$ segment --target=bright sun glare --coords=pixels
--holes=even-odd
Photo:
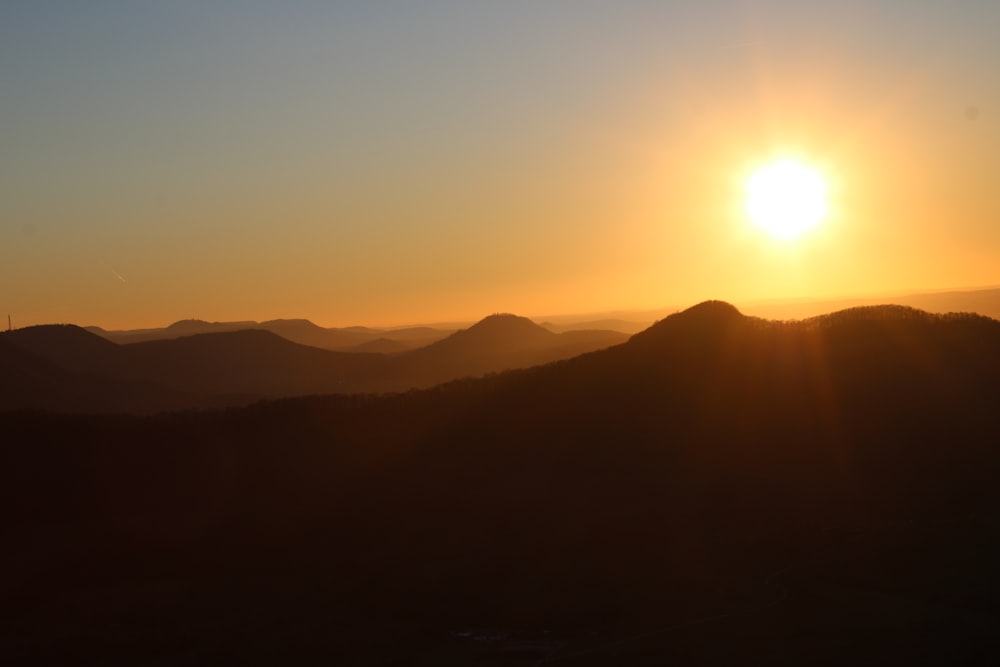
[[[819,225],[827,215],[827,188],[823,178],[817,171],[795,160],[783,159],[759,168],[752,172],[746,184],[746,209],[752,223],[777,239],[786,240],[794,239]]]

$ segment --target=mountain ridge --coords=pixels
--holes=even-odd
[[[628,342],[547,364],[390,395],[330,395],[263,401],[244,408],[131,418],[0,412],[0,505],[10,536],[5,556],[21,568],[9,592],[18,614],[2,632],[15,637],[20,618],[40,619],[45,644],[70,633],[55,622],[90,591],[93,603],[74,625],[97,633],[108,621],[125,622],[141,647],[161,646],[166,624],[143,623],[144,617],[180,619],[206,637],[231,637],[226,646],[249,661],[267,647],[285,658],[304,617],[366,639],[347,662],[364,665],[373,646],[409,637],[398,662],[413,662],[413,633],[437,639],[423,664],[487,664],[517,642],[498,642],[456,658],[456,628],[498,628],[497,635],[524,628],[559,639],[538,658],[582,655],[596,664],[679,664],[711,642],[719,664],[743,664],[747,656],[780,655],[779,664],[808,664],[819,652],[833,664],[855,661],[860,649],[881,664],[903,655],[931,656],[925,664],[948,663],[958,647],[972,656],[995,647],[994,619],[1000,612],[1000,578],[997,574],[1000,458],[994,438],[1000,370],[1000,321],[973,315],[935,315],[894,307],[851,310],[803,321],[779,322],[744,316],[725,304],[703,304],[665,318]],[[78,566],[81,553],[102,565],[97,575]],[[182,582],[185,593],[165,595],[161,581]],[[343,659],[345,640],[340,635],[326,651]],[[288,621],[273,612],[293,605],[300,612]],[[92,596],[95,579],[109,600]],[[885,616],[905,619],[888,631]],[[682,624],[695,634],[668,632]],[[183,635],[176,655],[190,647]]]
[[[7,339],[69,370],[122,381],[149,383],[193,395],[244,395],[247,399],[315,394],[403,391],[470,376],[539,364],[624,341],[626,335],[613,332],[554,334],[525,318],[512,316],[490,318],[426,347],[409,351],[395,341],[383,341],[378,347],[392,351],[390,356],[363,347],[348,351],[332,351],[294,342],[272,330],[255,328],[215,331],[117,344],[75,325],[37,325],[2,334]],[[184,331],[201,325],[187,321],[177,328]]]

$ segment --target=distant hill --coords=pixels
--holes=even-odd
[[[211,396],[244,397],[244,403],[257,399],[318,394],[397,391],[429,386],[451,380],[561,359],[622,342],[627,336],[613,332],[576,332],[556,335],[523,318],[498,315],[426,348],[408,351],[404,342],[374,339],[346,353],[297,344],[273,332],[261,329],[227,330],[122,344],[117,344],[74,325],[46,325],[24,328],[2,334],[6,340],[68,371],[155,385],[188,395],[205,397],[202,404],[218,404]],[[310,329],[309,323],[283,321],[272,325],[279,331]],[[180,404],[172,398],[164,402],[164,409],[197,406],[193,399]],[[402,336],[412,342],[427,334],[426,330],[404,330]],[[201,324],[189,320],[176,326],[179,331],[201,330]],[[394,353],[390,356],[370,350],[381,349]],[[123,405],[110,411],[130,411]]]
[[[371,370],[385,361],[380,355],[338,353],[297,344],[268,331],[254,329],[208,333],[120,345],[107,341],[78,327],[67,325],[49,325],[23,328],[3,334],[9,341],[72,371],[104,375],[122,380],[154,383],[185,392],[214,395],[239,394],[256,398],[353,391]]]
[[[505,354],[550,347],[558,340],[558,335],[536,324],[527,318],[509,314],[495,314],[487,317],[468,328],[457,331],[449,336],[418,351],[411,353],[411,357],[433,356],[437,361],[445,359],[456,362],[478,359],[484,354],[491,355],[499,353]]]
[[[241,330],[251,328],[256,328],[257,323],[252,321],[222,322],[210,322],[194,319],[176,321],[163,330],[164,338],[168,338],[193,335],[205,333],[215,333],[227,331]]]
[[[305,319],[282,319],[265,321],[211,322],[194,319],[178,321],[164,328],[116,331],[107,331],[99,327],[87,327],[87,330],[114,342],[122,344],[170,339],[200,334],[230,332],[251,329],[269,331],[295,343],[335,351],[354,351],[364,344],[383,339],[395,342],[400,349],[412,349],[429,344],[448,335],[452,330],[441,330],[428,327],[414,327],[391,329],[380,329],[363,327],[323,328]],[[362,348],[358,351],[374,351]]]
[[[412,387],[426,387],[459,378],[539,365],[620,344],[629,338],[626,334],[610,331],[578,332],[555,334],[526,318],[510,314],[497,314],[489,316],[467,329],[460,330],[441,340],[425,347],[398,355],[385,368],[385,374],[380,376],[381,386],[394,390],[407,389],[403,382]]]
[[[1000,320],[1000,287],[985,287],[980,288],[919,291],[863,297],[845,297],[759,300],[735,303],[744,314],[771,319],[803,319],[860,306],[891,305],[905,305],[933,313],[972,312]],[[674,306],[650,310],[635,310],[569,315],[548,315],[533,318],[551,331],[560,332],[581,329],[613,330],[633,334],[645,329],[653,323],[683,309]]]
[[[902,306],[859,307],[798,322],[778,322],[745,316],[726,302],[707,302],[665,318],[619,345],[549,364],[397,394],[312,397],[258,403],[245,409],[130,418],[0,413],[0,513],[8,538],[2,561],[18,571],[4,589],[12,611],[0,632],[19,662],[134,664],[153,654],[178,663],[224,655],[229,663],[278,656],[356,664],[497,664],[522,660],[593,664],[745,664],[748,654],[773,664],[850,663],[860,655],[882,665],[904,656],[909,664],[970,663],[994,652],[1000,603],[1000,497],[996,421],[1000,382],[1000,322],[977,315],[935,315]],[[437,344],[450,354],[515,338],[526,349],[545,349],[555,335],[514,316],[497,316]],[[104,627],[128,628],[102,641]]]
[[[220,407],[248,403],[248,397],[244,395],[208,396],[171,389],[150,382],[124,380],[95,373],[77,372],[70,371],[20,346],[9,342],[6,336],[0,334],[0,410],[34,409],[61,412],[106,413],[148,413],[209,407]],[[70,343],[82,343],[78,351],[94,350],[89,341],[79,339],[71,335],[66,337]]]
[[[913,293],[888,297],[850,298],[811,300],[766,301],[743,304],[743,312],[771,319],[801,319],[855,307],[877,305],[900,305],[912,307],[933,313],[966,312],[975,313],[1000,320],[1000,288],[968,289]]]
[[[120,346],[75,325],[58,324],[56,325],[40,325],[22,328],[7,332],[0,333],[0,338],[8,342],[71,370],[91,371],[114,366],[121,354]]]

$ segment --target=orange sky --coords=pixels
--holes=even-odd
[[[710,297],[740,302],[762,299],[902,293],[915,290],[1000,284],[1000,199],[993,181],[1000,168],[1000,52],[990,28],[1000,24],[1000,10],[989,3],[706,2],[693,9],[626,1],[609,6],[565,1],[477,7],[445,2],[370,7],[290,2],[279,11],[257,2],[141,7],[110,2],[45,9],[30,3],[0,10],[0,72],[6,108],[0,119],[0,246],[0,305],[20,324],[71,322],[117,328],[160,326],[181,318],[224,320],[305,317],[328,326],[474,320],[497,310],[531,315],[685,306]],[[796,156],[824,172],[831,191],[831,216],[821,228],[794,243],[777,243],[746,224],[741,187],[751,168],[783,154]]]

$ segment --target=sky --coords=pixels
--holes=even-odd
[[[162,326],[179,319],[238,320],[304,317],[326,326],[468,321],[499,311],[530,315],[689,306],[710,297],[730,301],[851,296],[1000,284],[1000,82],[999,4],[977,0],[926,1],[637,0],[427,1],[7,0],[0,4],[0,306],[19,326],[57,321],[116,328]],[[792,242],[778,242],[748,224],[743,191],[749,172],[772,159],[791,156],[815,167],[827,181],[830,211],[822,226]]]

